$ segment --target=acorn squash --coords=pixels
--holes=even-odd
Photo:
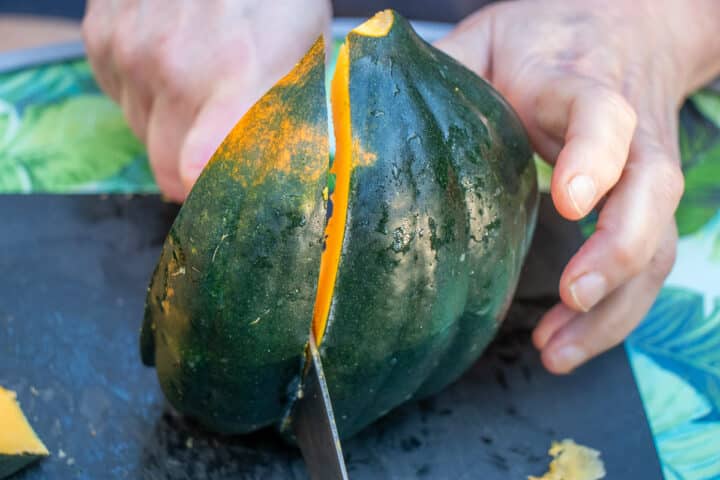
[[[526,133],[511,107],[482,79],[417,36],[407,21],[389,9],[352,31],[341,49],[330,90],[335,147],[334,157],[329,154],[322,40],[240,120],[208,163],[171,228],[149,287],[141,339],[142,361],[156,367],[160,383],[171,404],[212,430],[227,433],[245,433],[268,425],[287,425],[289,408],[297,394],[308,335],[314,335],[322,356],[339,431],[346,438],[406,400],[432,394],[458,378],[491,341],[509,305],[534,228],[538,197],[535,167]]]
[[[0,479],[5,478],[41,458],[49,455],[48,450],[36,435],[32,428],[27,421],[17,401],[15,392],[0,387]]]

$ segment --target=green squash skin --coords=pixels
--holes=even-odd
[[[388,36],[376,38],[351,33],[348,37],[350,61],[350,100],[354,158],[375,154],[375,163],[353,169],[345,235],[329,322],[320,348],[340,434],[346,438],[408,399],[434,393],[454,380],[475,361],[495,334],[511,300],[535,225],[538,197],[535,166],[526,133],[511,107],[486,82],[419,38],[404,19],[397,14]]]
[[[9,477],[13,474],[24,468],[30,464],[44,457],[44,455],[38,455],[26,453],[25,454],[13,455],[8,455],[0,454],[0,480]]]
[[[344,242],[329,321],[320,349],[341,437],[347,438],[404,401],[432,394],[451,383],[475,361],[495,334],[511,300],[534,227],[538,200],[536,173],[527,136],[510,106],[484,81],[419,38],[403,18],[394,13],[394,25],[385,38],[349,34],[351,123],[354,157],[365,159],[353,170]],[[321,254],[325,209],[321,194],[327,176],[309,177],[301,172],[320,162],[327,171],[327,121],[321,49],[317,44],[300,65],[304,80],[276,86],[254,108],[282,105],[279,115],[268,117],[263,137],[247,137],[239,148],[221,148],[199,180],[175,221],[150,285],[140,345],[144,363],[157,366],[160,383],[171,404],[210,429],[224,433],[243,433],[274,423],[284,429],[301,370],[312,314]],[[269,143],[294,152],[293,169],[260,168],[275,159],[266,151]],[[311,124],[314,135],[298,140],[279,125],[287,117]]]
[[[280,421],[295,393],[291,387],[297,383],[310,328],[320,262],[325,215],[322,191],[327,183],[328,145],[328,125],[324,81],[324,50],[320,39],[290,75],[274,87],[249,111],[222,144],[202,174],[174,222],[149,287],[140,342],[143,362],[156,367],[162,389],[172,406],[210,429],[224,433],[245,433]]]

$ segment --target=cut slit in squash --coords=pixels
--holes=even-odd
[[[327,325],[341,253],[347,216],[350,179],[353,166],[350,100],[349,95],[349,38],[339,50],[331,86],[330,100],[336,148],[333,162],[328,176],[335,181],[329,181],[327,204],[327,223],[325,228],[319,278],[312,320],[312,332],[317,346],[321,344]],[[392,27],[393,19],[392,11],[386,10],[379,13],[353,30],[357,35],[378,37],[386,35]]]
[[[331,87],[331,99],[333,122],[336,139],[336,153],[328,175],[335,180],[329,182],[327,205],[327,223],[325,228],[318,286],[312,320],[312,330],[317,346],[321,344],[328,319],[341,252],[347,214],[347,207],[351,166],[351,144],[349,90],[349,61],[347,44],[343,44],[339,52]]]
[[[7,477],[36,460],[49,455],[48,450],[36,435],[26,419],[17,402],[15,392],[0,387],[0,479]]]

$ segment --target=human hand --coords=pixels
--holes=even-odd
[[[122,108],[134,133],[146,144],[152,169],[161,191],[172,200],[182,201],[220,142],[251,105],[292,67],[328,27],[331,14],[330,0],[217,0],[198,2],[178,2],[171,0],[89,0],[83,28],[88,57],[99,84]]]
[[[622,341],[646,314],[674,263],[677,238],[674,214],[683,190],[677,139],[677,111],[685,96],[719,72],[720,38],[713,29],[720,18],[720,5],[714,0],[684,2],[680,0],[602,1],[548,0],[540,2],[521,1],[500,3],[481,10],[467,19],[437,45],[492,83],[513,105],[526,127],[536,152],[555,165],[551,186],[552,199],[559,213],[571,221],[582,218],[596,206],[601,208],[596,230],[568,263],[559,282],[561,302],[544,315],[533,333],[533,342],[540,351],[544,365],[552,372],[565,374],[592,357]]]

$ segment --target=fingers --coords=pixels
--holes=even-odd
[[[147,145],[149,160],[158,186],[165,196],[171,200],[179,202],[184,200],[186,193],[179,173],[178,160],[183,139],[192,125],[193,115],[186,103],[177,101],[175,97],[168,95],[160,95],[155,98],[149,117],[147,131]]]
[[[126,85],[121,88],[119,103],[126,117],[128,124],[133,132],[143,143],[147,143],[147,131],[149,116],[152,105],[151,97],[135,89],[130,88]]]
[[[677,236],[673,216],[683,190],[683,181],[675,139],[671,135],[675,113],[672,105],[650,108],[641,102],[633,105],[642,109],[638,113],[621,94],[605,85],[578,76],[551,82],[538,94],[533,121],[545,137],[563,145],[556,159],[551,188],[554,205],[564,217],[574,220],[584,217],[603,199],[603,207],[594,233],[567,265],[560,282],[560,295],[563,301],[545,315],[533,334],[533,343],[541,350],[543,363],[553,373],[566,373],[587,360],[621,342],[645,315],[672,266]],[[635,132],[639,115],[641,130]]]
[[[149,63],[145,59],[145,53],[148,49],[148,39],[139,23],[139,16],[134,12],[125,11],[114,21],[114,32],[111,39],[111,50],[109,54],[110,65],[108,65],[118,77],[118,91],[114,97],[121,106],[129,125],[137,137],[146,144],[147,141],[147,125],[152,105],[153,91],[147,80]]]
[[[120,100],[120,80],[112,61],[112,42],[114,30],[113,20],[119,7],[118,2],[105,2],[96,0],[87,2],[86,12],[82,24],[83,39],[88,59],[91,65],[97,83],[112,99]]]
[[[564,303],[573,310],[587,312],[616,288],[643,270],[657,249],[662,233],[662,227],[670,222],[682,194],[683,180],[676,149],[669,147],[672,143],[658,138],[669,129],[660,128],[667,115],[658,120],[655,115],[645,112],[642,117],[644,131],[634,134],[638,116],[623,95],[600,83],[576,76],[552,82],[538,93],[535,120],[547,136],[565,142],[557,158],[552,180],[551,191],[555,206],[564,217],[573,220],[583,217],[607,195],[595,232],[581,248],[566,267],[560,282],[560,295]]]
[[[464,20],[449,34],[435,43],[434,45],[480,76],[486,78],[490,78],[490,64],[492,29],[494,10],[491,6],[479,10]]]
[[[683,189],[683,178],[678,161],[668,149],[639,136],[638,141],[634,142],[631,157],[620,181],[609,197],[602,210],[595,231],[571,260],[563,273],[560,283],[560,296],[566,305],[578,311],[588,311],[609,293],[646,268],[657,249],[664,232],[664,226],[671,223]]]
[[[330,21],[330,3],[326,0],[318,0],[301,5],[293,0],[269,7],[259,4],[249,10],[243,2],[217,2],[208,7],[191,2],[120,0],[90,0],[84,25],[89,55],[100,86],[120,104],[134,133],[147,144],[150,162],[159,187],[168,198],[181,201],[222,139],[252,103],[279,78],[287,72]],[[281,25],[287,35],[277,37],[262,26]],[[207,21],[197,23],[198,13]]]
[[[567,79],[547,82],[547,87],[538,94],[536,120],[543,131],[559,140],[564,138],[564,145],[557,158],[552,180],[551,191],[554,203],[559,213],[570,220],[577,220],[587,215],[596,204],[619,180],[627,159],[637,120],[634,110],[622,95],[598,83],[582,79]]]
[[[138,25],[138,2],[130,1],[90,1],[83,22],[83,31],[86,49],[97,82],[106,93],[120,104],[131,128],[137,137],[145,143],[147,123],[152,101],[152,93],[145,79],[147,74],[142,52],[148,49],[149,44],[143,34],[143,30]]]
[[[677,231],[674,222],[666,231],[660,247],[647,268],[614,292],[589,312],[573,314],[567,307],[557,306],[548,312],[540,322],[533,335],[536,345],[541,351],[542,362],[550,372],[560,374],[567,373],[586,361],[618,344],[637,326],[649,309],[674,263],[677,240]]]
[[[557,304],[546,313],[533,331],[532,336],[532,340],[533,344],[538,350],[542,350],[555,333],[572,320],[578,314],[561,302]]]

